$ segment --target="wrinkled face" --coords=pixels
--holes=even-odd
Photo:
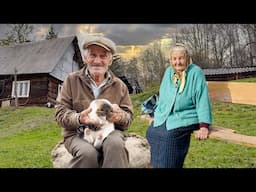
[[[92,45],[88,47],[88,54],[87,54],[85,59],[87,64],[87,67],[89,71],[92,76],[97,76],[104,77],[104,75],[108,69],[112,62],[111,56],[109,52],[107,52],[107,50],[100,46],[96,45]]]
[[[186,52],[182,50],[174,50],[176,51],[172,51],[170,58],[170,63],[173,68],[178,72],[181,72],[185,70],[187,66],[188,63],[187,58]]]

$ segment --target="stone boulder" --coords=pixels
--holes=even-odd
[[[125,141],[125,145],[129,153],[129,167],[132,168],[146,168],[150,167],[150,149],[149,145],[147,141],[144,137],[134,134],[129,133],[127,137],[127,140]],[[53,149],[51,153],[52,160],[54,169],[55,168],[67,168],[68,163],[72,157],[72,155],[67,151],[62,142],[59,142]]]

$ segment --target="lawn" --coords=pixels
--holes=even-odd
[[[51,156],[50,153],[54,146],[62,139],[61,134],[61,129],[54,119],[54,108],[38,107],[22,107],[14,108],[0,108],[0,168],[52,168]],[[209,139],[205,141],[196,141],[192,135],[190,149],[184,165],[185,168],[256,168],[256,147],[249,147],[217,140],[213,139]],[[256,110],[255,106],[225,103],[212,101],[213,124],[224,127],[231,128],[242,134],[251,135],[256,136]],[[131,95],[134,108],[134,120],[128,131],[144,136],[149,123],[139,118],[140,112],[140,106],[143,101],[158,90],[157,85],[150,89],[146,90],[142,93],[135,95]]]

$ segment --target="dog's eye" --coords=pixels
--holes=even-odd
[[[97,110],[97,112],[96,112],[98,116],[105,116],[106,114],[106,112],[105,111],[101,109],[102,110]]]
[[[112,107],[108,104],[104,103],[102,107],[102,110],[110,112],[108,111],[112,111]]]

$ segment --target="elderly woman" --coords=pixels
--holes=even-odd
[[[113,55],[116,51],[116,44],[111,40],[101,36],[89,36],[82,44],[82,53],[83,59],[87,66],[86,66],[79,71],[69,74],[63,83],[63,87],[57,101],[55,117],[57,121],[63,128],[64,144],[68,151],[72,154],[73,158],[70,162],[69,167],[80,168],[97,168],[101,167],[106,168],[128,168],[128,153],[125,147],[125,138],[123,133],[131,124],[133,117],[132,105],[128,90],[126,85],[109,70],[109,67],[112,63]],[[99,149],[97,149],[92,145],[81,137],[79,131],[81,127],[88,127],[93,128],[96,123],[88,115],[91,110],[89,107],[90,104],[95,98],[100,99],[107,99],[112,103],[113,113],[108,120],[114,123],[115,129],[103,142],[103,146]]]
[[[200,140],[208,139],[209,127],[212,123],[212,118],[210,102],[206,80],[203,72],[200,67],[192,63],[188,50],[184,44],[177,44],[170,50],[170,65],[166,70],[160,86],[159,95],[159,99],[157,103],[157,107],[154,113],[154,118],[146,133],[146,136],[151,147],[151,165],[155,168],[182,168],[190,145],[190,137],[192,132],[195,131],[195,137]]]

